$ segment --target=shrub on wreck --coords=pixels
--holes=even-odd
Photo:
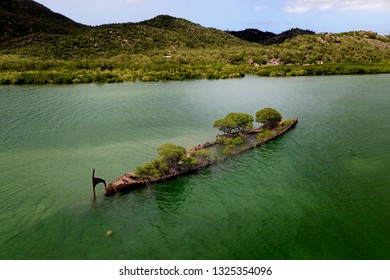
[[[159,159],[156,159],[151,162],[145,164],[141,166],[138,166],[135,170],[135,175],[143,179],[147,179],[158,178],[164,175],[168,170],[168,165]]]
[[[216,141],[218,144],[227,145],[238,145],[243,143],[245,139],[240,136],[236,136],[238,137],[217,137]]]
[[[199,160],[194,157],[188,157],[186,153],[186,149],[180,146],[175,145],[167,143],[162,145],[157,148],[158,153],[159,157],[154,160],[141,166],[138,166],[135,170],[135,175],[143,179],[155,179],[176,171],[184,171],[190,167],[199,164]]]
[[[261,141],[274,135],[274,132],[267,129],[263,129],[256,137],[257,140],[260,141]]]
[[[262,123],[263,127],[270,129],[271,129],[277,126],[278,124],[282,119],[282,117],[280,113],[276,110],[272,108],[264,108],[256,113],[256,122],[261,123]]]
[[[192,151],[191,154],[191,156],[199,160],[210,160],[212,155],[211,151],[205,149],[201,149],[201,150]]]
[[[233,155],[236,151],[235,147],[237,146],[234,145],[227,145],[224,149],[223,153],[225,154],[223,155],[229,156]]]
[[[158,147],[157,149],[160,159],[171,167],[175,167],[180,161],[185,160],[186,156],[186,149],[180,146],[175,145],[171,144],[167,143],[169,144],[164,144]]]

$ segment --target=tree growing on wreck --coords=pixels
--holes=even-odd
[[[185,170],[194,165],[196,165],[200,162],[196,158],[189,156],[187,156],[185,147],[183,147],[171,144],[167,143],[169,144],[164,144],[158,147],[157,150],[159,155],[159,159],[168,165],[171,172],[176,171],[181,171]]]
[[[186,158],[186,149],[183,147],[168,143],[169,144],[164,144],[159,146],[157,149],[160,159],[171,167],[175,167],[176,164]]]
[[[280,113],[276,110],[272,108],[262,108],[264,109],[258,111],[256,114],[256,122],[261,123],[262,123],[263,127],[268,129],[272,129],[278,125],[278,124],[282,119],[282,117]]]
[[[230,113],[227,115],[222,119],[220,119],[214,122],[213,126],[217,128],[224,133],[224,135],[228,136],[233,136],[237,134],[241,134],[245,132],[247,130],[253,128],[253,123],[254,119],[251,115],[244,113]]]
[[[169,168],[168,165],[159,159],[156,159],[151,162],[145,164],[136,168],[134,173],[138,176],[143,179],[150,178],[158,178],[162,176],[167,172]]]
[[[202,149],[200,150],[192,151],[190,155],[199,160],[210,160],[212,155],[211,151],[210,150]]]
[[[159,156],[153,161],[137,167],[134,172],[136,176],[138,176],[143,179],[148,179],[159,178],[165,175],[169,175],[170,173],[179,172],[185,170],[194,165],[199,164],[199,160],[195,157],[187,156],[185,148],[172,144],[167,143],[159,146],[157,150]]]

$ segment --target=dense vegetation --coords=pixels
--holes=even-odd
[[[291,124],[291,120],[284,120],[282,123],[282,117],[279,111],[272,108],[264,108],[256,112],[256,122],[260,123],[262,127],[253,130],[253,123],[254,119],[251,115],[244,113],[230,113],[223,118],[214,122],[213,126],[224,132],[216,137],[216,143],[224,145],[224,155],[230,155],[235,154],[238,146],[244,143],[251,134],[257,133],[257,140],[260,141],[273,136],[286,126]]]
[[[172,175],[180,173],[190,169],[197,166],[202,162],[208,161],[210,160],[211,152],[203,150],[194,151],[191,155],[187,155],[185,148],[173,144],[167,143],[162,145],[157,148],[158,153],[158,157],[151,162],[145,164],[137,167],[134,173],[135,175],[144,180],[150,180]]]
[[[278,111],[272,108],[265,108],[256,112],[256,122],[261,123],[261,127],[253,130],[253,125],[254,119],[251,115],[244,113],[230,113],[223,118],[214,122],[213,126],[219,129],[223,134],[217,136],[217,140],[212,146],[216,143],[222,145],[224,148],[223,154],[229,156],[235,154],[239,145],[244,143],[252,134],[257,134],[257,141],[263,141],[265,138],[274,136],[282,129],[291,124],[292,120],[286,120],[282,121],[282,116]],[[134,172],[134,176],[147,182],[180,174],[200,167],[204,167],[210,164],[212,159],[212,152],[201,144],[197,149],[193,147],[187,150],[183,147],[168,143],[161,145],[157,148],[158,156],[152,161],[137,167]]]
[[[113,24],[94,27],[83,26],[49,10],[31,0],[7,0],[0,3],[0,42],[0,84],[29,84],[106,82],[174,80],[239,78],[248,74],[273,77],[284,76],[386,73],[390,73],[390,37],[362,31],[337,34],[322,33],[318,34],[302,33],[294,29],[284,33],[283,43],[279,43],[280,35],[271,36],[278,43],[267,46],[242,40],[228,33],[212,28],[206,28],[183,19],[166,16],[159,16],[153,19],[137,23]]]

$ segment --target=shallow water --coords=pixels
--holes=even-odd
[[[388,169],[390,162],[390,75],[366,76],[308,77],[275,79],[251,77],[236,80],[60,86],[0,86],[0,224],[0,259],[389,259],[390,253],[390,177]],[[231,112],[244,112],[252,114],[264,107],[275,107],[287,118],[300,117],[296,128],[279,139],[197,173],[127,193],[105,198],[101,185],[95,202],[92,198],[91,171],[96,167],[97,175],[109,181],[155,157],[157,145],[168,142],[188,146],[213,140],[218,131],[212,127],[213,121]],[[113,236],[106,237],[106,230],[113,230]]]

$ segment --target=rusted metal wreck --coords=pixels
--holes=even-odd
[[[199,161],[199,163],[195,165],[180,171],[176,170],[173,171],[168,174],[158,178],[147,179],[143,179],[135,175],[134,172],[129,172],[124,174],[112,182],[107,184],[103,179],[94,176],[96,170],[93,170],[92,178],[93,192],[95,197],[95,188],[97,184],[104,183],[105,187],[104,196],[110,196],[120,192],[124,192],[144,186],[170,179],[173,179],[179,176],[187,174],[208,167],[219,160],[204,159]],[[261,140],[257,140],[248,145],[245,145],[229,157],[260,146],[270,141],[279,137],[294,127],[295,127],[298,122],[298,118],[291,120],[289,124],[281,127],[282,122],[273,130],[275,133]],[[187,155],[191,152],[220,145],[215,142],[206,142],[206,143],[187,148]],[[255,136],[261,132],[261,129],[254,129],[248,134]]]

